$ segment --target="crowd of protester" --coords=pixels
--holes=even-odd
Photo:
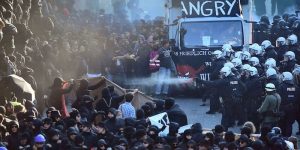
[[[0,149],[18,150],[73,149],[92,149],[96,150],[115,149],[185,149],[192,150],[227,149],[231,150],[240,149],[248,149],[261,150],[270,149],[274,150],[297,149],[297,138],[287,134],[287,129],[283,126],[279,128],[272,124],[272,126],[257,126],[257,121],[249,119],[255,123],[245,122],[239,134],[228,131],[228,126],[217,125],[213,131],[203,131],[201,123],[196,123],[179,135],[179,128],[188,124],[186,115],[171,97],[145,104],[140,108],[134,108],[132,101],[137,91],[119,96],[111,85],[102,89],[101,98],[89,96],[90,91],[97,89],[104,84],[105,80],[102,76],[97,84],[91,86],[87,79],[81,79],[76,92],[76,99],[72,105],[72,111],[68,110],[64,98],[64,94],[68,93],[75,88],[75,80],[67,82],[62,79],[79,78],[88,73],[100,71],[103,75],[124,87],[128,85],[125,81],[131,78],[144,78],[152,76],[157,76],[157,72],[164,75],[159,77],[163,79],[171,74],[172,62],[166,31],[162,19],[136,21],[133,23],[128,20],[121,6],[115,5],[115,15],[107,15],[102,9],[96,14],[86,11],[77,11],[73,9],[74,1],[44,0],[1,0],[0,5],[0,62],[0,78],[14,74],[24,78],[36,92],[37,106],[31,101],[16,98],[13,93],[11,97],[1,97],[0,116]],[[232,68],[241,79],[252,76],[250,66],[241,66],[248,63],[259,69],[259,64],[265,64],[267,78],[271,79],[278,74],[276,69],[279,65],[279,72],[290,72],[296,74],[298,70],[293,71],[296,60],[299,56],[299,48],[297,38],[297,19],[287,23],[294,15],[289,15],[277,18],[280,24],[273,23],[272,29],[279,31],[270,33],[279,33],[285,39],[281,41],[274,34],[270,34],[277,39],[276,51],[272,46],[272,40],[262,42],[262,48],[257,44],[253,44],[249,52],[241,52]],[[170,121],[168,135],[163,137],[158,134],[167,127],[159,128],[151,124],[148,118],[163,112],[167,112]],[[159,82],[156,86],[155,95],[168,94],[168,87]],[[216,57],[231,59],[232,49],[224,47],[222,54]],[[270,24],[261,20],[260,26],[266,26],[266,32],[258,32],[269,35],[269,31]],[[249,53],[259,58],[260,62],[255,64]],[[294,52],[294,58],[286,55],[288,50]],[[282,120],[281,124],[295,120],[296,116],[289,120]],[[261,133],[260,137],[253,138],[253,133]],[[160,66],[148,64],[156,62],[160,60]],[[282,29],[282,20],[286,20],[286,26]],[[272,63],[271,57],[278,62],[277,65]],[[46,112],[42,109],[45,104],[47,107]],[[241,67],[240,75],[236,70]],[[280,30],[286,28],[287,33]],[[260,75],[264,74],[262,67]],[[252,95],[247,98],[257,98]],[[288,78],[289,83],[294,79]],[[270,39],[269,36],[262,40]],[[280,87],[278,82],[275,87]],[[278,91],[283,100],[283,95]],[[257,31],[262,29],[256,27]],[[44,97],[47,101],[43,103]],[[220,68],[215,72],[219,73]],[[65,83],[70,83],[66,87]]]

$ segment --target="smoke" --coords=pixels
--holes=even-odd
[[[150,4],[149,2],[145,2],[141,0],[140,1],[139,6],[143,11],[143,15],[145,16],[147,15],[151,18],[149,19],[153,19],[158,16],[164,16],[164,11],[165,7],[164,9],[165,1],[163,0],[151,0]]]
[[[147,78],[138,78],[130,79],[126,81],[126,85],[130,87],[130,88],[134,88],[136,86],[153,86],[163,81],[164,84],[175,85],[179,85],[187,83],[190,83],[192,79],[188,78],[179,78],[175,77],[165,78],[162,80],[161,80],[157,77],[151,77]]]

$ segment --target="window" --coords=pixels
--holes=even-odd
[[[207,21],[205,22],[186,22],[181,24],[181,29],[180,29],[182,46],[189,48],[211,47],[219,47],[223,45],[224,44],[230,44],[233,46],[243,46],[243,37],[242,22],[240,21]]]

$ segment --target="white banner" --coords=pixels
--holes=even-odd
[[[186,125],[179,128],[178,133],[180,134],[184,133],[185,130],[190,129],[191,129],[191,128],[193,124],[188,124],[190,125]]]
[[[169,132],[169,126],[170,122],[168,116],[166,112],[162,113],[161,113],[157,115],[150,117],[149,116],[149,120],[151,124],[151,125],[155,125],[156,126],[160,129],[164,127],[165,126],[166,128],[158,134],[160,135],[158,136],[167,136],[167,135]]]

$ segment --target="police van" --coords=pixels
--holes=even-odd
[[[251,33],[248,25],[243,18],[241,6],[239,0],[167,0],[166,7],[166,23],[169,27],[169,39],[174,42],[172,49],[174,53],[173,61],[174,60],[179,77],[190,78],[198,77],[204,80],[210,80],[210,75],[206,68],[211,65],[211,53],[215,50],[221,50],[224,43],[225,44],[230,44],[234,50],[242,50],[245,45],[251,43],[251,36],[246,33]]]

